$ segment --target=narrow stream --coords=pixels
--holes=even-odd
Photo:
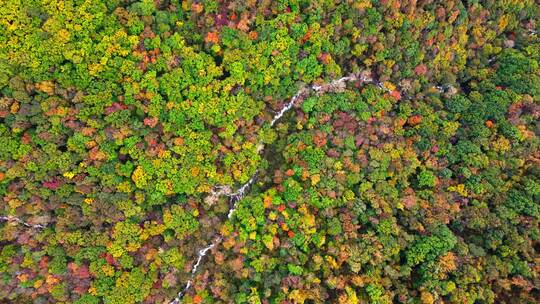
[[[351,75],[337,79],[321,85],[302,86],[283,108],[274,116],[269,125],[273,127],[279,119],[281,119],[298,101],[302,102],[305,97],[312,91],[320,95],[328,92],[332,92],[344,89],[347,82],[360,80],[362,84],[375,83],[371,77],[363,74],[360,77],[352,73]],[[194,277],[203,259],[211,249],[217,245],[223,240],[223,236],[219,236],[207,246],[199,250],[196,263],[192,266],[190,277],[182,291],[180,291],[175,299],[169,304],[178,304],[189,289],[192,286]],[[231,219],[237,209],[238,203],[245,195],[248,189],[252,186],[256,179],[258,171],[256,171],[248,181],[244,184],[235,192],[231,194],[227,194],[232,205],[226,218]],[[258,152],[261,153],[264,151],[264,145],[261,141],[259,144],[260,148]],[[386,89],[382,83],[376,82],[377,86],[381,88]]]

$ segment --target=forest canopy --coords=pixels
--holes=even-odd
[[[78,304],[163,303],[244,303],[255,304],[332,303],[539,303],[540,297],[540,7],[536,0],[444,1],[422,0],[182,0],[0,0],[0,303],[74,303]]]

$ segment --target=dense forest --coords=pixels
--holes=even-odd
[[[533,0],[199,0],[0,0],[0,303],[128,304],[133,303],[245,303],[253,304],[347,303],[540,303],[540,2]]]

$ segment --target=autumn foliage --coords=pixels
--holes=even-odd
[[[536,303],[540,301],[540,129],[540,9],[536,1],[424,1],[418,0],[284,1],[191,0],[87,1],[0,1],[0,257],[0,303],[169,303],[188,282],[200,248],[219,237],[220,241],[203,260],[182,303]],[[325,84],[351,73],[359,78],[326,92],[309,91],[273,128],[271,120],[301,87]],[[228,219],[231,202],[228,195],[256,175],[256,180]]]

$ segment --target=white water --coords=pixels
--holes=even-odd
[[[369,74],[360,73],[359,76],[354,74],[334,80],[321,85],[302,86],[290,100],[273,118],[270,123],[271,127],[288,112],[302,95],[307,94],[311,91],[321,94],[337,91],[344,89],[347,82],[358,81],[362,84],[374,84],[378,87],[386,92],[391,92],[381,81],[375,81]],[[182,298],[193,284],[193,280],[196,273],[207,253],[222,241],[223,237],[219,236],[215,240],[205,247],[200,249],[198,253],[196,262],[192,268],[190,273],[191,275],[183,290],[178,293],[177,296],[170,304],[179,304]],[[233,204],[228,213],[228,220],[232,217],[236,211],[238,202],[245,196],[246,192],[254,183],[258,172],[256,171],[248,181],[239,188],[236,192],[229,194],[226,188],[220,189],[219,185],[215,188],[219,190],[218,195],[224,195],[228,196]],[[17,217],[9,216],[0,216],[0,221],[16,222],[27,227],[35,229],[45,229],[46,225],[37,224],[33,225],[25,222]],[[264,144],[260,142],[258,152],[261,153],[264,149]],[[444,86],[435,86],[440,92],[444,91]],[[531,34],[536,34],[536,31],[531,31]]]
[[[373,80],[369,74],[360,73],[359,76],[353,74],[320,85],[302,86],[283,108],[274,116],[269,125],[273,127],[287,112],[291,110],[297,101],[304,95],[313,91],[319,95],[329,92],[339,91],[345,89],[346,83],[359,80],[361,84],[372,83],[384,91],[389,92],[390,90],[385,87],[383,83]],[[196,263],[193,266],[190,273],[190,277],[182,291],[177,294],[177,297],[169,304],[179,304],[182,298],[185,294],[192,286],[194,277],[204,258],[208,253],[212,249],[222,241],[223,237],[219,236],[211,243],[198,251]],[[237,209],[238,202],[244,197],[247,191],[254,183],[258,172],[256,171],[248,181],[244,184],[234,193],[229,193],[226,188],[221,189],[219,186],[214,187],[219,191],[213,195],[223,195],[228,196],[233,204],[228,213],[228,220],[233,216]],[[44,229],[46,226],[39,224],[31,225],[16,217],[8,216],[0,216],[0,220],[16,222],[30,228],[37,229]],[[264,144],[260,141],[258,152],[261,153],[264,149]]]
[[[172,304],[176,304],[180,303],[180,300],[191,286],[193,282],[193,278],[204,256],[206,256],[207,252],[216,246],[222,239],[222,237],[218,237],[216,240],[207,246],[203,248],[198,251],[198,256],[196,264],[192,267],[191,273],[191,277],[190,278],[186,284],[185,288],[180,292],[179,292],[177,296],[171,303]]]
[[[236,211],[238,202],[243,198],[245,194],[247,189],[254,183],[256,176],[257,172],[255,172],[253,176],[246,183],[240,187],[238,191],[237,191],[231,195],[230,196],[230,201],[234,203],[233,204],[232,208],[229,210],[228,215],[227,217],[230,219],[234,213]]]
[[[352,74],[349,76],[343,77],[321,85],[313,85],[309,87],[302,86],[293,97],[289,101],[273,118],[270,123],[271,127],[289,111],[303,94],[307,94],[311,90],[317,93],[323,93],[337,90],[344,89],[346,82],[360,80],[364,83],[373,83],[371,77],[363,75],[359,79],[356,75]],[[206,256],[207,252],[213,248],[222,241],[223,237],[219,237],[207,246],[199,250],[197,260],[195,264],[192,268],[190,278],[187,282],[184,288],[170,304],[176,304],[180,303],[181,299],[193,284],[193,279],[201,263],[204,256]],[[230,201],[233,205],[228,212],[227,216],[229,220],[234,214],[237,209],[238,203],[245,195],[247,191],[254,183],[258,172],[256,171],[247,182],[240,187],[237,191],[231,194],[224,194],[230,197]],[[264,145],[261,141],[259,144],[261,147],[258,152],[261,153],[264,149]]]
[[[321,85],[313,85],[308,87],[302,86],[290,100],[273,118],[270,124],[271,127],[290,110],[301,96],[310,92],[308,91],[313,91],[319,94],[338,91],[344,89],[347,82],[356,81],[358,80],[361,84],[374,84],[383,91],[390,93],[390,89],[386,87],[384,83],[374,79],[368,74],[360,73],[359,76],[354,74],[334,80]],[[190,279],[189,279],[184,288],[170,304],[179,304],[181,299],[193,284],[193,279],[201,263],[204,256],[206,256],[207,252],[219,244],[224,238],[220,236],[207,246],[199,250],[196,264],[192,267]],[[255,182],[258,171],[256,171],[247,182],[240,187],[236,192],[229,194],[225,192],[222,194],[229,197],[233,205],[228,213],[228,220],[232,217],[237,209],[237,204],[245,195],[247,191],[253,184]],[[257,151],[260,153],[264,150],[264,145],[261,141],[259,144],[261,148]],[[444,87],[450,85],[444,85],[435,87],[440,90],[439,88],[443,89]]]
[[[281,110],[281,111],[276,114],[272,120],[270,124],[271,127],[273,127],[276,122],[287,112],[291,109],[298,98],[305,90],[305,89],[303,86],[291,99]]]

